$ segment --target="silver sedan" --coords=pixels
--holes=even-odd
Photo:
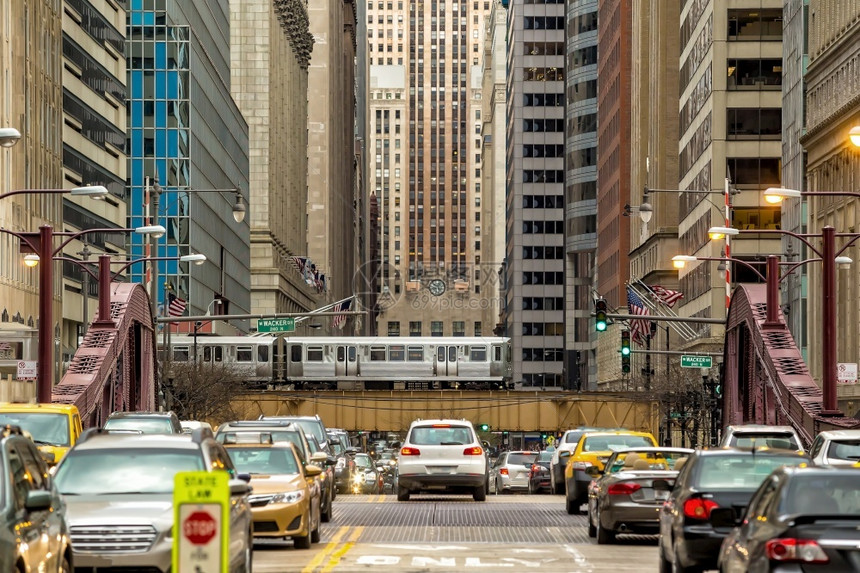
[[[587,470],[594,479],[588,489],[588,532],[590,537],[596,537],[599,544],[612,543],[618,533],[654,533],[659,531],[659,511],[669,492],[682,465],[693,450],[684,448],[633,448],[614,451],[607,461],[603,473],[594,466]]]
[[[491,469],[491,479],[495,485],[494,493],[509,493],[515,490],[528,491],[529,485],[529,474],[531,467],[538,459],[539,451],[511,451],[501,454]]]

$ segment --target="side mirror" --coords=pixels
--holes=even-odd
[[[735,510],[732,508],[715,508],[711,510],[709,521],[714,528],[732,528],[739,524],[739,520],[735,519]]]
[[[314,464],[326,464],[328,460],[328,455],[324,452],[319,452],[312,454],[310,458],[310,462]]]
[[[56,463],[56,457],[55,453],[51,451],[47,451],[39,450],[40,455],[47,465],[51,465]]]
[[[249,483],[251,480],[251,474],[249,473],[238,473],[236,477],[237,479],[246,482],[244,483]]]
[[[232,479],[227,483],[229,483],[230,495],[233,496],[240,495],[244,495],[250,493],[251,489],[248,483],[240,479]]]
[[[317,476],[321,474],[323,470],[318,466],[310,464],[305,466],[305,473],[306,477],[313,477]]]
[[[655,479],[652,483],[652,488],[657,491],[670,491],[672,488],[672,484],[668,480],[662,479]]]
[[[558,456],[560,464],[561,463],[566,464],[568,460],[571,455],[571,451],[565,450],[559,452],[559,456]]]
[[[338,459],[333,456],[328,456],[326,460],[325,465],[330,466],[334,466],[337,464],[337,460]]]
[[[25,504],[25,508],[29,511],[35,511],[46,510],[50,508],[52,504],[52,499],[51,492],[46,490],[32,490],[27,493]]]
[[[586,474],[593,478],[597,478],[602,475],[603,472],[596,466],[589,466],[584,470]]]

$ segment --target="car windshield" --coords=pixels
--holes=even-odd
[[[782,466],[796,466],[807,462],[806,458],[799,456],[756,455],[750,454],[709,456],[702,456],[698,461],[698,470],[695,487],[700,490],[737,490],[752,491],[758,488],[762,481],[774,470]]]
[[[354,459],[356,465],[363,468],[372,467],[373,464],[371,458],[366,454],[357,454]]]
[[[332,453],[336,456],[341,456],[344,454],[345,450],[343,446],[338,442],[329,443],[332,450]]]
[[[800,448],[792,433],[734,433],[728,445],[743,448],[751,448],[766,447],[776,449],[799,450]]]
[[[517,465],[530,466],[537,460],[538,452],[532,453],[511,453],[508,458],[507,463],[509,465]]]
[[[34,442],[38,444],[48,444],[58,446],[70,446],[68,415],[57,413],[17,413],[5,412],[0,414],[0,426],[11,425],[18,425],[23,430],[29,432]]]
[[[860,440],[856,439],[851,440],[845,440],[833,441],[829,446],[827,452],[827,457],[829,458],[855,461],[860,460]]]
[[[58,489],[63,495],[103,495],[136,493],[159,494],[171,494],[174,489],[174,477],[177,472],[204,470],[204,460],[200,450],[194,449],[173,450],[158,448],[137,449],[126,447],[119,449],[72,450],[59,465],[54,479]]]
[[[679,459],[685,458],[689,455],[684,452],[662,451],[634,451],[625,452],[617,452],[614,457],[609,462],[608,473],[615,473],[624,469],[632,469],[637,459],[643,459],[648,462],[650,470],[673,470],[675,465]]]
[[[260,447],[228,447],[227,451],[238,472],[253,474],[299,474],[299,466],[292,451],[284,448]]]
[[[110,419],[104,424],[104,429],[115,430],[136,430],[146,434],[173,434],[174,430],[170,420],[166,418],[123,417]]]
[[[301,455],[304,451],[304,444],[298,431],[280,431],[276,430],[248,431],[236,429],[231,431],[221,432],[216,435],[216,440],[222,443],[227,444],[245,443],[249,444],[254,443],[293,443],[299,450]]]
[[[542,462],[550,462],[552,458],[553,454],[553,451],[546,450],[541,452],[540,453],[537,461]]]
[[[440,425],[441,426],[417,426],[413,428],[409,440],[410,443],[416,445],[463,445],[471,443],[474,441],[473,435],[470,428],[466,426],[462,426]]]
[[[319,422],[315,420],[297,419],[291,419],[292,423],[296,423],[302,427],[306,433],[310,433],[314,435],[319,443],[321,444],[326,440],[326,436]]]
[[[860,490],[857,486],[858,478],[856,471],[840,472],[836,475],[822,475],[818,473],[792,476],[787,493],[783,496],[778,511],[782,514],[829,515],[849,515],[856,516],[860,515]]]
[[[613,451],[626,448],[645,447],[650,447],[655,446],[651,439],[645,436],[640,436],[620,434],[619,435],[586,437],[583,446],[583,451],[588,452],[592,452]]]
[[[584,432],[572,432],[567,434],[564,438],[564,442],[567,443],[576,444],[582,436]]]

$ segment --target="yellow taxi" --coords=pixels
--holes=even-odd
[[[253,519],[253,537],[268,538],[291,538],[297,549],[308,549],[320,540],[320,487],[315,478],[323,471],[315,465],[301,463],[302,459],[292,443],[255,443],[223,444],[238,472],[250,474],[253,491],[249,498]]]
[[[580,512],[580,507],[588,501],[588,487],[593,478],[586,470],[592,466],[603,472],[604,465],[614,451],[627,448],[650,447],[656,447],[657,443],[652,433],[624,430],[611,431],[587,432],[580,439],[576,447],[572,452],[565,467],[564,481],[565,485],[566,509],[569,514],[576,514]]]
[[[0,408],[0,427],[8,425],[18,426],[29,435],[38,448],[49,467],[56,465],[68,451],[78,440],[82,432],[82,425],[80,415],[76,406],[68,404],[38,403],[1,403]]]

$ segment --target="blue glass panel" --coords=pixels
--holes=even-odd
[[[166,131],[162,129],[158,129],[155,133],[155,153],[157,157],[165,157],[167,149],[167,142]]]
[[[139,100],[131,101],[131,110],[130,127],[143,127],[143,102]]]
[[[177,130],[168,130],[167,135],[167,147],[168,145],[167,154],[168,157],[176,157],[179,155],[178,138],[178,134]]]
[[[143,153],[143,130],[137,129],[131,131],[130,135],[131,145],[131,155],[135,157],[140,157]]]
[[[144,15],[144,24],[148,26],[154,26],[156,18],[155,17],[155,13],[153,12],[145,12]]]
[[[131,0],[129,9],[132,11],[139,11],[143,9],[143,0]]]
[[[136,184],[143,180],[143,164],[142,160],[138,159],[132,159],[130,163],[131,163],[131,181]]]
[[[155,45],[155,65],[157,69],[166,69],[167,67],[166,44],[163,42],[157,42]]]
[[[129,90],[131,94],[131,99],[136,100],[143,99],[143,88],[144,84],[142,71],[134,70],[129,74],[130,82]]]
[[[155,71],[155,99],[165,99],[166,95],[166,79],[165,77],[166,73],[162,71]]]
[[[155,126],[159,128],[163,128],[167,127],[167,103],[164,101],[155,101]]]
[[[132,12],[130,15],[130,20],[129,24],[132,26],[142,26],[144,19],[144,14],[140,12]]]
[[[179,90],[179,72],[173,71],[167,72],[168,92],[168,99],[180,99]]]

